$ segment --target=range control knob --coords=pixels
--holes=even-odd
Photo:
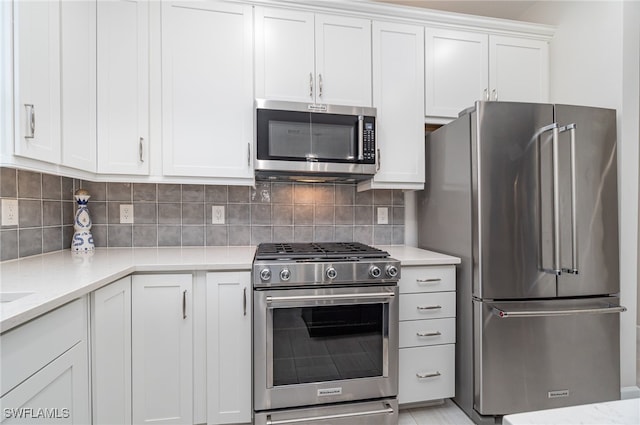
[[[377,266],[373,265],[375,266],[371,266],[369,270],[369,276],[373,278],[379,278],[381,275],[381,269]]]
[[[285,268],[280,271],[280,279],[283,281],[288,281],[291,277],[291,273],[289,269]]]
[[[262,281],[268,281],[271,277],[271,273],[270,269],[266,268],[265,268],[260,271],[260,276]]]
[[[386,267],[386,274],[389,278],[393,278],[397,276],[398,274],[398,269],[396,266],[392,265]]]
[[[333,267],[328,267],[325,273],[327,278],[331,280],[335,279],[337,276],[337,272],[335,268]]]

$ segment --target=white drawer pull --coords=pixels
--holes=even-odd
[[[437,278],[431,278],[427,279],[416,279],[416,282],[419,284],[436,283],[441,281],[443,279]]]
[[[441,376],[441,373],[438,371],[431,373],[419,373],[421,372],[416,373],[417,378],[422,379],[431,378]]]
[[[439,305],[431,305],[429,306],[417,306],[417,309],[420,310],[433,310],[440,309],[443,307]]]
[[[434,331],[430,332],[418,332],[415,334],[419,337],[425,337],[436,336],[440,336],[441,334],[441,332],[437,331]]]

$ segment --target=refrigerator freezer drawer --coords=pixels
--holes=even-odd
[[[400,404],[412,403],[446,398],[453,397],[455,392],[455,343],[436,346],[399,349],[399,387],[398,400]]]
[[[423,346],[447,344],[455,343],[456,332],[455,327],[455,318],[445,318],[443,319],[417,320],[405,321],[400,322],[399,327],[399,347],[402,348]]]
[[[443,292],[441,293],[400,294],[400,306],[399,321],[410,320],[429,319],[438,318],[455,317],[456,307],[456,292]]]
[[[455,291],[456,287],[456,283],[455,266],[449,266],[403,266],[401,279],[398,283],[400,293],[415,293],[428,292]]]
[[[475,349],[474,356],[474,407],[481,415],[499,415],[620,399],[619,337],[619,300],[616,296],[603,298],[518,302],[482,302],[474,300]]]

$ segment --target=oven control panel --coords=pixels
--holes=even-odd
[[[322,285],[327,284],[396,283],[400,278],[400,263],[394,259],[386,258],[373,260],[322,262],[266,261],[254,262],[253,269],[253,283],[256,287]]]

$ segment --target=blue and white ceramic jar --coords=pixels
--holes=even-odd
[[[90,196],[87,190],[83,189],[78,189],[75,193],[74,197],[78,205],[74,221],[74,228],[75,232],[72,239],[71,250],[77,252],[89,252],[95,249],[93,238],[91,231],[92,223],[87,206]]]

